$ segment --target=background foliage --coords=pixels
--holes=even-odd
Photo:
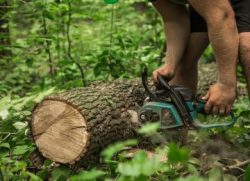
[[[96,180],[100,179],[113,180],[164,180],[168,179],[187,180],[203,180],[194,162],[190,156],[190,150],[172,144],[164,148],[159,148],[156,153],[163,153],[169,160],[161,163],[157,155],[149,160],[145,151],[138,152],[132,159],[128,159],[124,156],[114,159],[114,155],[125,147],[135,145],[137,140],[129,140],[123,143],[119,143],[103,152],[104,166],[88,171],[82,171],[77,174],[65,166],[50,168],[51,163],[47,160],[42,170],[37,173],[34,172],[32,165],[28,160],[28,156],[34,148],[28,136],[28,122],[33,106],[45,96],[56,90],[69,89],[76,87],[86,86],[96,80],[110,80],[118,78],[129,78],[138,77],[143,66],[147,65],[151,71],[160,65],[164,56],[164,38],[161,20],[150,4],[145,1],[135,0],[120,1],[117,5],[108,5],[99,0],[0,0],[0,101],[0,180],[24,180],[28,178],[32,180],[41,180],[49,177],[53,180],[65,180],[70,177],[70,180]],[[235,108],[241,117],[240,126],[229,132],[224,136],[237,141],[242,147],[248,147],[250,138],[249,131],[249,111],[241,112],[248,109],[247,99],[242,99]],[[213,60],[212,48],[208,48],[203,56],[207,63]],[[208,177],[219,177],[222,173],[215,168],[207,173]],[[151,132],[152,128],[146,128],[141,132]],[[250,170],[248,166],[246,178],[249,178]]]

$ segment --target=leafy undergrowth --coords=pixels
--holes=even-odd
[[[129,140],[112,146],[103,151],[102,164],[88,171],[80,170],[77,174],[65,166],[56,166],[47,160],[41,170],[37,171],[29,160],[30,153],[34,150],[34,146],[29,138],[29,131],[28,124],[34,104],[38,102],[45,96],[57,89],[69,89],[83,86],[83,82],[90,82],[96,80],[112,80],[119,77],[124,78],[138,77],[142,68],[146,65],[152,71],[161,64],[164,56],[163,46],[165,41],[162,23],[160,18],[149,4],[139,0],[121,1],[115,6],[109,6],[99,0],[88,0],[80,1],[72,0],[48,1],[35,0],[31,1],[8,1],[10,5],[8,15],[9,19],[12,57],[10,61],[1,56],[0,87],[0,180],[45,180],[49,178],[53,180],[169,180],[218,180],[222,177],[226,180],[241,178],[250,181],[250,168],[245,160],[249,159],[250,125],[249,120],[250,116],[248,103],[247,99],[238,101],[235,107],[239,119],[235,127],[228,130],[216,130],[196,132],[190,132],[183,142],[182,147],[176,139],[168,138],[172,143],[164,144],[154,150],[146,151],[133,149],[138,140]],[[154,133],[158,125],[149,125],[141,129],[140,133],[153,139],[159,133]],[[204,54],[206,62],[210,62],[214,57],[210,46]],[[245,80],[242,80],[242,69],[238,69],[241,83],[245,86]],[[171,134],[167,132],[162,136],[167,137]],[[171,137],[175,138],[174,132]],[[115,25],[112,29],[111,24]]]
[[[1,121],[0,134],[0,180],[44,180],[48,179],[57,180],[104,180],[108,181],[115,180],[123,181],[160,180],[194,181],[213,180],[250,180],[250,168],[249,164],[250,152],[249,148],[250,138],[250,111],[244,111],[249,107],[247,98],[239,100],[236,104],[234,112],[238,115],[238,121],[235,127],[225,130],[191,131],[186,135],[184,132],[182,140],[175,140],[177,133],[167,132],[159,136],[167,137],[167,141],[157,147],[153,150],[141,150],[136,147],[138,140],[129,140],[111,145],[102,152],[101,164],[90,170],[80,170],[74,171],[66,166],[62,166],[56,165],[47,160],[41,170],[36,170],[29,159],[30,153],[34,150],[34,146],[28,136],[29,132],[28,123],[34,103],[38,102],[45,96],[54,91],[54,88],[24,97],[6,97],[0,100],[0,117]],[[149,124],[140,129],[139,133],[153,140],[157,137],[161,134],[157,132],[158,124]]]

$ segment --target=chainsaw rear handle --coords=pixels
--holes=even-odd
[[[198,127],[199,128],[206,129],[211,128],[228,127],[232,126],[237,122],[237,118],[232,111],[231,113],[230,111],[230,115],[231,119],[229,121],[221,123],[208,124],[204,124],[197,121],[197,117],[195,120],[195,118],[193,119],[194,123],[194,125]],[[197,106],[197,113],[203,113],[203,114],[205,113],[205,109],[206,101],[201,99],[196,103],[198,103]]]

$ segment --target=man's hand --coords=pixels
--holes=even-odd
[[[231,108],[235,100],[236,96],[236,90],[235,86],[228,86],[224,84],[220,83],[213,84],[215,85],[210,86],[209,90],[207,94],[203,99],[208,101],[207,102],[205,107],[205,111],[208,113],[218,114],[223,115],[229,114],[231,112]]]
[[[173,78],[175,74],[175,70],[174,67],[169,64],[164,64],[163,66],[157,69],[153,72],[153,78],[154,82],[158,82],[157,77],[160,75],[164,77],[167,81],[169,81]]]

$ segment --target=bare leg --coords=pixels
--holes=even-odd
[[[167,41],[167,50],[166,61],[167,69],[163,69],[166,70],[162,72],[156,70],[153,74],[154,80],[156,80],[158,75],[159,74],[164,75],[167,79],[169,75],[170,80],[173,76],[179,63],[180,62],[186,48],[190,33],[190,22],[189,13],[186,7],[186,6],[175,4],[170,2],[166,0],[158,0],[153,3],[153,4],[157,10],[158,10],[162,17],[164,22],[165,33]]]
[[[243,32],[245,33],[240,33],[240,47],[239,51],[240,53],[240,62],[243,67],[244,73],[247,81],[248,91],[248,95],[250,100],[250,32]]]
[[[216,62],[217,60],[219,74],[218,81],[222,83],[231,85],[235,87],[236,81],[236,64],[238,52],[238,46],[239,38],[236,26],[235,20],[234,13],[229,3],[229,1],[225,0],[218,0],[214,1],[208,0],[190,0],[190,2],[200,15],[206,20],[208,27],[208,32],[210,41],[215,54]]]
[[[238,51],[239,43],[239,38],[236,26],[235,17],[234,13],[230,4],[228,0],[189,0],[190,3],[199,14],[205,19],[208,26],[208,31],[209,37],[215,56],[218,68],[218,82],[212,86],[210,88],[206,96],[203,98],[207,100],[205,111],[208,112],[212,111],[215,114],[221,113],[219,114],[229,113],[236,97],[236,68]]]
[[[198,32],[196,33],[191,33],[188,44],[187,43],[187,48],[180,63],[178,67],[174,78],[172,79],[171,84],[176,85],[180,85],[188,87],[193,90],[195,94],[197,89],[198,75],[198,71],[197,66],[198,61],[205,49],[208,45],[209,41],[208,38],[208,34],[205,32]]]

